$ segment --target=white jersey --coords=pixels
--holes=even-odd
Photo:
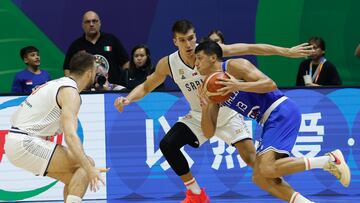
[[[78,90],[76,82],[72,79],[68,77],[63,77],[58,79],[50,81],[39,87],[29,96],[25,100],[19,107],[16,111],[12,116],[11,120],[11,124],[13,128],[17,128],[31,136],[38,136],[43,137],[52,136],[63,131],[60,122],[60,116],[61,110],[57,102],[57,96],[58,92],[61,87],[72,87]]]
[[[185,64],[181,58],[178,50],[170,55],[168,59],[171,73],[173,79],[180,89],[190,105],[191,111],[192,116],[199,117],[196,119],[201,120],[201,111],[200,101],[197,95],[198,88],[203,82],[205,76],[201,76],[196,67],[192,68]],[[225,125],[231,118],[238,113],[233,110],[226,107],[221,107],[219,113],[217,126]]]

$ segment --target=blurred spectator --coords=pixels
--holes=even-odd
[[[356,49],[355,52],[355,56],[359,57],[360,59],[360,44],[359,44]]]
[[[91,91],[100,91],[119,90],[125,90],[127,89],[123,86],[115,84],[111,84],[108,80],[108,69],[107,69],[105,64],[104,63],[103,58],[96,56],[97,70],[96,72],[95,83],[91,89]]]
[[[216,42],[223,44],[225,43],[223,42],[225,42],[223,33],[219,30],[215,30],[211,31],[208,35],[208,38],[213,41]]]
[[[40,70],[39,65],[40,67],[40,55],[39,51],[36,47],[32,46],[28,46],[23,48],[20,50],[20,56],[22,60],[23,60],[27,67],[22,71],[18,72],[15,77],[12,86],[12,93],[25,93],[30,94],[34,88],[35,89],[38,86],[43,84],[51,80],[50,76],[48,72],[44,70]]]
[[[313,37],[309,39],[308,43],[312,45],[315,51],[315,53],[309,57],[311,59],[307,59],[301,62],[298,71],[296,83],[296,86],[316,86],[337,85],[341,85],[342,82],[338,73],[335,66],[331,62],[325,58],[325,43],[323,39],[319,37]]]
[[[109,82],[115,84],[122,85],[124,86],[125,82],[123,81],[124,75],[123,77],[124,72],[123,68],[127,68],[128,66],[129,57],[126,51],[120,41],[113,35],[108,33],[100,32],[101,22],[98,14],[93,11],[87,11],[83,17],[82,26],[84,33],[84,35],[73,42],[72,43],[67,51],[63,67],[65,76],[69,75],[69,63],[72,56],[79,51],[85,51],[94,54],[97,58],[101,58],[105,65],[105,67],[108,72]]]
[[[127,89],[131,90],[135,88],[137,86],[145,81],[148,75],[150,75],[154,70],[152,66],[151,58],[149,49],[146,45],[142,44],[139,44],[134,47],[131,52],[131,59],[129,65],[129,69],[127,70],[126,85]]]

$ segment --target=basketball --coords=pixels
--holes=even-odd
[[[229,79],[230,78],[226,73],[222,72],[216,72],[209,75],[207,76],[204,81],[204,90],[206,95],[212,102],[217,103],[221,103],[229,99],[231,95],[231,93],[226,95],[221,95],[221,93],[219,92],[217,92],[217,90],[224,87],[224,85],[216,84],[215,82],[219,80],[221,78],[225,78]]]

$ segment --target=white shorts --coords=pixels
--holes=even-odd
[[[14,165],[18,167],[26,170],[36,175],[45,176],[47,171],[48,166],[56,147],[56,144],[39,137],[30,136],[22,133],[9,132],[6,137],[5,146],[4,146],[8,160]]]
[[[252,139],[252,135],[246,125],[242,116],[238,114],[235,114],[228,118],[228,122],[218,122],[218,124],[214,135],[215,136],[221,139],[229,145],[231,146],[240,141],[246,139]],[[201,145],[208,140],[203,134],[201,127],[201,116],[199,117],[198,113],[191,112],[178,121],[187,125],[197,137],[199,141],[199,145]]]

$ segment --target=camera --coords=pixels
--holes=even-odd
[[[95,83],[98,84],[99,87],[103,87],[103,86],[106,82],[107,79],[106,78],[103,74],[99,73],[97,73],[95,77]]]

